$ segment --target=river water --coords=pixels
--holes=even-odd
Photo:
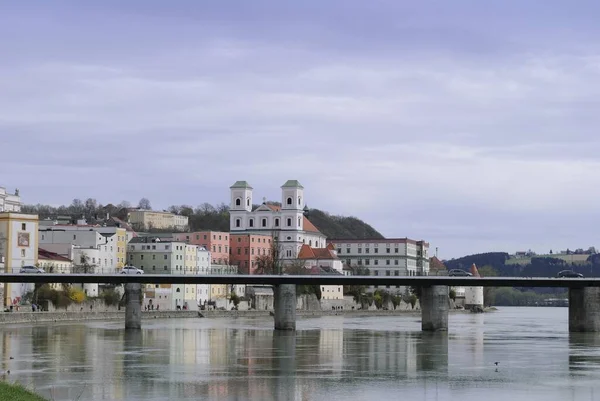
[[[51,400],[290,400],[459,400],[463,401],[524,400],[600,400],[600,335],[573,335],[568,333],[568,308],[507,308],[486,314],[450,314],[448,333],[421,333],[419,316],[411,315],[384,317],[326,317],[299,319],[296,334],[274,332],[272,318],[178,319],[143,321],[143,329],[137,333],[125,333],[122,321],[21,325],[5,325],[0,330],[1,349],[0,360],[2,373],[10,370],[9,380],[18,381]]]

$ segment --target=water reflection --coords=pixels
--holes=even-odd
[[[519,398],[519,391],[544,393],[546,399],[570,399],[575,385],[581,390],[585,382],[578,378],[565,382],[568,372],[585,373],[590,381],[600,379],[600,337],[596,335],[570,335],[556,331],[551,320],[544,320],[541,326],[515,325],[515,317],[498,315],[454,316],[450,333],[422,333],[413,318],[340,318],[301,320],[296,333],[274,332],[269,319],[221,319],[175,320],[148,322],[141,331],[124,332],[121,322],[19,326],[6,327],[0,333],[2,370],[11,370],[12,377],[26,384],[34,384],[38,391],[51,400],[174,400],[197,399],[226,400],[290,400],[395,398],[399,394],[410,399],[481,399],[482,391],[501,388]],[[502,363],[497,371],[492,362],[498,360]]]

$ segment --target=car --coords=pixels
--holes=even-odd
[[[120,274],[143,274],[144,272],[144,271],[134,266],[124,266]]]
[[[583,274],[578,273],[572,270],[561,270],[557,275],[558,278],[582,278],[584,277]]]
[[[21,266],[19,273],[44,273],[46,272],[42,269],[35,266],[23,266],[22,268]]]
[[[471,277],[472,275],[472,274],[466,271],[459,269],[453,269],[448,272],[449,277],[450,276],[454,276]]]

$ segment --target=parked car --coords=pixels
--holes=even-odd
[[[574,270],[561,270],[557,275],[558,278],[582,278],[584,277],[583,274],[578,273],[573,271]]]
[[[449,277],[450,276],[457,276],[468,277],[472,276],[472,274],[466,271],[459,269],[453,269],[448,272]]]
[[[44,273],[46,272],[42,269],[35,266],[24,266],[20,269],[19,273]]]
[[[144,272],[144,271],[134,266],[124,266],[120,274],[143,274]]]

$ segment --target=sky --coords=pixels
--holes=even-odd
[[[245,179],[254,187],[254,200],[280,200],[280,186],[290,178],[303,183],[307,205],[337,214],[360,217],[388,237],[424,238],[445,259],[479,252],[533,250],[540,253],[600,245],[598,200],[600,193],[600,1],[454,0],[427,1],[381,0],[298,1],[235,0],[214,2],[181,0],[176,3],[156,0],[84,2],[74,1],[0,1],[0,185],[11,191],[18,187],[25,204],[70,204],[73,198],[94,198],[104,204],[148,198],[156,210],[173,205],[229,202],[229,185]]]

